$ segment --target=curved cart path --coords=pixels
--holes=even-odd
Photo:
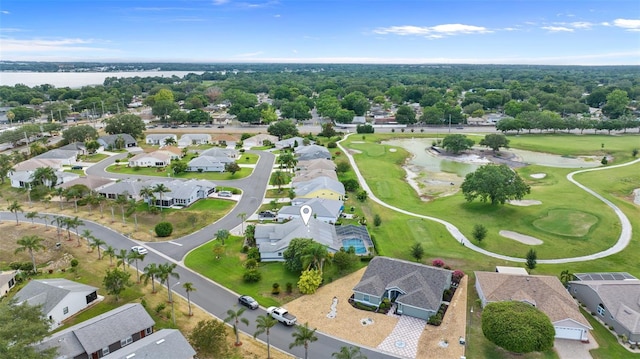
[[[621,231],[617,242],[611,247],[603,251],[588,255],[578,257],[536,260],[540,264],[556,264],[588,261],[606,257],[622,251],[630,242],[632,235],[632,227],[629,220],[619,207],[589,188],[576,181],[573,176],[580,173],[612,169],[640,163],[640,158],[633,161],[617,165],[580,170],[572,172],[567,175],[568,180],[595,197],[602,201],[613,210],[620,220],[621,226]],[[368,192],[368,197],[377,203],[385,207],[400,213],[419,218],[430,220],[444,225],[447,230],[458,242],[475,251],[494,258],[515,262],[526,262],[527,259],[508,256],[488,251],[477,246],[467,239],[456,226],[449,222],[438,218],[414,213],[391,205],[377,198],[366,182],[350,152],[342,146],[342,141],[346,140],[351,134],[338,142],[338,146],[347,157],[359,180],[363,189]]]

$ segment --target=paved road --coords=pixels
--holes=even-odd
[[[182,283],[191,282],[197,290],[190,293],[191,302],[207,312],[221,319],[225,318],[228,309],[234,309],[237,302],[237,294],[198,274],[186,268],[179,263],[176,270],[180,277],[169,282],[174,292],[186,298],[186,294],[181,285],[174,285],[178,282]],[[86,229],[90,230],[94,236],[102,239],[116,249],[129,249],[138,243],[111,229],[94,222],[84,219],[84,225],[77,229],[80,233]],[[309,358],[331,358],[331,353],[339,351],[340,347],[352,345],[339,339],[317,332],[318,341],[310,345],[309,352]],[[289,345],[292,341],[293,328],[279,324],[271,330],[270,339],[272,347],[282,350],[298,357],[304,357],[304,352],[302,348],[288,349]],[[142,262],[138,265],[140,270],[149,263],[156,263],[177,262],[162,252],[163,248],[157,249],[153,245]],[[247,327],[241,324],[240,330],[252,336],[255,329],[255,320],[257,316],[266,314],[264,307],[253,311],[247,310],[243,316],[249,320],[251,326]],[[364,347],[362,351],[369,359],[389,359],[398,357],[378,352],[374,349]],[[15,214],[8,212],[0,212],[0,220],[15,222]],[[21,222],[28,223],[32,221],[26,218],[23,213],[19,213],[18,217]],[[52,213],[40,213],[40,216],[48,215],[50,220],[58,214]],[[75,245],[77,241],[67,242],[64,238],[62,244]],[[36,223],[44,224],[44,219],[36,219]],[[184,308],[175,308],[179,310],[187,310]],[[173,246],[179,248],[183,247]]]
[[[621,251],[628,245],[631,239],[632,231],[632,227],[629,220],[623,212],[617,206],[594,191],[579,183],[572,177],[576,174],[594,171],[608,170],[640,163],[640,158],[633,161],[617,165],[611,166],[580,170],[572,172],[567,175],[567,179],[579,187],[602,201],[608,206],[613,209],[620,221],[621,225],[621,233],[615,245],[603,251],[589,255],[577,257],[553,259],[543,259],[537,260],[537,263],[544,264],[553,264],[579,262],[583,262],[606,257]],[[349,136],[338,142],[341,151],[346,154],[361,184],[362,188],[368,192],[370,199],[385,207],[400,213],[415,217],[426,219],[442,224],[458,243],[463,243],[467,248],[491,257],[508,261],[519,262],[526,262],[526,258],[520,258],[508,256],[488,251],[475,245],[466,238],[456,226],[449,222],[438,218],[415,213],[390,205],[376,197],[359,170],[355,161],[349,151],[342,146],[342,142]]]
[[[189,251],[209,241],[215,237],[215,233],[220,229],[230,230],[241,224],[242,220],[239,214],[244,213],[249,216],[259,208],[265,195],[267,185],[275,159],[273,153],[258,151],[248,151],[246,152],[259,154],[260,158],[251,175],[243,179],[223,181],[224,180],[214,181],[218,186],[226,186],[240,188],[243,192],[240,200],[229,214],[218,221],[194,233],[173,241],[148,243],[146,245],[156,249],[176,261],[180,262]],[[87,174],[114,179],[139,178],[161,181],[175,180],[175,178],[152,176],[141,176],[110,173],[105,171],[106,167],[114,163],[116,159],[124,159],[128,154],[118,154],[102,161],[88,168]]]

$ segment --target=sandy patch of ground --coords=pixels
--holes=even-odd
[[[442,172],[436,173],[421,171],[420,166],[402,166],[406,173],[406,181],[418,194],[423,201],[428,201],[435,197],[440,197],[452,195],[458,192],[463,179],[452,173]]]
[[[538,200],[512,200],[507,202],[509,203],[509,204],[517,206],[527,206],[538,205],[542,204],[542,202]]]
[[[364,141],[351,141],[351,143],[360,144],[362,144],[366,142]]]
[[[397,152],[397,149],[393,148],[392,148],[388,150],[390,151],[389,152],[393,153]]]
[[[358,154],[362,153],[362,151],[353,149],[348,149],[349,153],[352,154]]]
[[[510,231],[502,230],[498,233],[504,237],[515,240],[521,243],[531,245],[538,245],[543,244],[543,241],[537,238],[530,236]]]
[[[314,295],[306,295],[286,304],[285,307],[298,318],[299,323],[308,322],[310,327],[315,328],[322,332],[362,345],[375,348],[385,339],[395,326],[398,319],[387,315],[359,310],[352,307],[348,302],[349,297],[353,294],[352,289],[360,280],[366,268],[364,268],[345,277],[323,286]],[[334,318],[328,318],[327,314],[331,313],[334,297],[338,299]],[[367,325],[362,325],[362,320],[370,319],[374,322]]]
[[[438,327],[427,325],[420,339],[417,358],[444,358],[457,359],[465,355],[465,346],[458,343],[460,338],[465,338],[467,317],[467,288],[468,278],[466,275],[461,281],[442,322]],[[445,347],[440,345],[440,343],[445,341],[449,344]]]
[[[354,308],[348,303],[348,299],[352,294],[352,288],[360,281],[366,267],[345,277],[323,286],[314,295],[306,295],[286,304],[286,308],[297,317],[299,323],[308,322],[310,327],[316,328],[321,332],[335,336],[360,345],[375,348],[391,333],[398,322],[398,318],[392,316],[359,310]],[[460,358],[464,353],[464,347],[458,343],[459,338],[465,336],[466,322],[467,284],[467,276],[461,282],[442,323],[439,327],[427,325],[420,338],[417,358],[435,357],[443,358]],[[332,320],[327,315],[333,312],[334,297],[338,299],[335,307],[335,316]],[[447,340],[449,344],[446,348],[439,346],[441,340]]]
[[[634,203],[640,205],[640,188],[633,190],[634,196]]]
[[[529,176],[535,179],[541,179],[546,177],[546,173],[534,173],[536,174],[532,174]]]

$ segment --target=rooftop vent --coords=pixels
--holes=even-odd
[[[162,344],[165,340],[166,339],[161,339],[157,341],[156,342],[157,345]]]

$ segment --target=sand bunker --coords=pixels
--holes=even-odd
[[[391,153],[397,152],[397,149],[393,148],[389,149],[389,152],[393,152]]]
[[[536,174],[531,174],[530,177],[537,179],[541,179],[546,177],[546,173],[534,173]]]
[[[640,205],[640,188],[633,190],[634,196],[634,203]]]
[[[543,244],[543,241],[537,238],[515,232],[503,230],[502,229],[499,233],[501,236],[518,241],[518,242],[529,245],[538,245]]]
[[[538,200],[512,200],[507,202],[509,203],[509,204],[517,206],[529,206],[538,205],[542,204],[542,202]]]

